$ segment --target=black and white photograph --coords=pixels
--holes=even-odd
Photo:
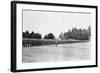
[[[91,43],[91,13],[87,13],[83,12],[82,13],[78,12],[62,11],[46,11],[36,10],[38,11],[32,10],[23,10],[23,31],[22,35],[23,35],[22,39],[23,43],[22,52],[22,61],[23,63],[38,62],[42,62],[59,61],[75,61],[86,60],[90,59]]]
[[[16,32],[16,37],[11,38],[14,39],[16,39],[16,41],[11,41],[17,45],[16,46],[12,46],[16,48],[16,50],[12,49],[13,54],[12,58],[13,63],[12,64],[16,63],[14,66],[15,69],[12,71],[20,70],[18,71],[31,70],[38,70],[55,69],[72,68],[91,67],[96,67],[97,65],[97,29],[97,7],[95,6],[82,5],[60,4],[53,3],[25,2],[20,2],[14,1],[16,2],[12,2],[12,10],[13,14],[11,14],[16,16],[15,18],[13,15],[12,20],[12,29],[15,30],[11,33],[15,34],[14,31]],[[16,26],[13,25],[16,24]],[[16,57],[14,56],[15,54],[16,56]],[[16,7],[15,9],[13,8]],[[15,7],[14,5],[15,3]]]

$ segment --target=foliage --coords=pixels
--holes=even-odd
[[[62,32],[59,36],[60,39],[64,40],[63,34]]]
[[[91,27],[89,25],[88,29],[81,29],[73,28],[72,30],[68,30],[68,32],[65,32],[62,36],[62,32],[59,37],[61,39],[69,39],[82,40],[89,40],[89,36],[91,36]]]
[[[46,35],[45,34],[44,39],[48,39],[48,35]]]
[[[37,39],[41,39],[42,38],[41,34],[37,33],[34,33],[33,30],[30,34],[27,30],[26,32],[23,32],[23,38],[30,38]]]
[[[88,29],[82,29],[72,28],[70,31],[70,29],[66,32],[60,34],[59,37],[59,38],[63,40],[66,39],[66,40],[69,39],[82,40],[89,40],[89,39],[91,35],[91,26],[89,26]],[[28,30],[24,32],[23,33],[23,38],[27,38],[38,39],[42,39],[42,36],[40,33],[34,33],[33,30],[30,34]],[[55,39],[55,37],[53,33],[50,33],[44,36],[43,38],[46,39]]]
[[[44,39],[55,39],[55,35],[54,37],[53,33],[49,33],[49,34],[44,36]]]

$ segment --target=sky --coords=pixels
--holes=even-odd
[[[62,33],[66,32],[70,29],[74,28],[74,27],[83,29],[87,29],[89,25],[90,27],[91,23],[91,14],[89,13],[78,13],[70,12],[72,13],[68,12],[61,12],[45,11],[38,11],[30,10],[32,11],[27,10],[23,10],[23,31],[25,32],[27,29],[29,32],[33,32],[32,31],[36,33],[40,33],[42,36],[43,38],[46,34],[51,33],[53,33],[57,39],[59,37],[60,33]]]

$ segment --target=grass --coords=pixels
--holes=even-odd
[[[23,39],[23,43],[24,47],[26,43],[27,44],[32,46],[45,45],[50,45],[57,44],[55,45],[60,44],[73,43],[86,42],[90,41],[88,40],[58,40],[46,39]]]

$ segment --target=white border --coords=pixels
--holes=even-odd
[[[31,5],[25,4],[17,4],[17,16],[16,14],[17,18],[17,25],[16,23],[17,27],[17,40],[16,38],[17,42],[16,40],[17,45],[16,49],[17,55],[17,70],[28,69],[34,69],[43,68],[58,67],[62,67],[66,66],[64,67],[77,66],[91,65],[95,65],[96,53],[95,55],[96,51],[95,46],[96,48],[95,42],[96,44],[95,39],[96,41],[95,37],[96,33],[95,34],[96,29],[95,28],[96,22],[95,18],[96,20],[95,16],[96,18],[95,14],[96,16],[95,11],[96,13],[95,9],[89,8],[83,8],[73,7],[69,7],[65,6],[67,7],[52,6],[38,5],[33,5],[29,4]],[[74,61],[67,62],[69,61],[65,62],[56,62],[42,63],[23,63],[22,65],[22,9],[26,9],[37,10],[49,10],[56,11],[54,10],[59,11],[67,11],[78,12],[76,11],[81,12],[90,12],[92,17],[91,32],[92,30],[91,37],[92,35],[91,40],[92,38],[91,43],[91,60],[84,61],[80,61],[76,62],[78,61],[72,62]]]

